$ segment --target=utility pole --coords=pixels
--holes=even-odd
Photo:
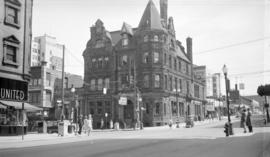
[[[63,49],[62,60],[62,88],[61,93],[62,105],[61,116],[61,120],[64,120],[65,119],[64,108],[65,107],[64,104],[64,82],[65,74],[64,70],[65,62],[65,45],[63,45]]]

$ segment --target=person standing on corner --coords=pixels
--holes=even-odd
[[[245,107],[242,111],[241,116],[240,127],[244,129],[244,133],[246,133],[246,125],[245,127],[246,123],[246,115],[245,111],[246,113]]]
[[[104,129],[104,122],[103,118],[101,118],[101,122],[100,129]]]
[[[78,121],[79,128],[79,132],[78,130],[79,135],[81,135],[83,124],[83,116],[81,114]]]
[[[247,112],[246,124],[250,133],[254,131],[253,130],[251,122],[251,112],[249,108],[248,107]]]

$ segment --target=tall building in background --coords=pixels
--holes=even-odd
[[[37,37],[36,36],[32,42],[31,64],[31,66],[41,66],[41,63],[45,61],[47,63],[46,66],[49,69],[55,70],[62,71],[62,59],[63,49],[63,45],[57,43],[56,38],[45,34],[45,35]]]
[[[51,115],[52,118],[56,118],[54,112],[57,107],[55,102],[62,99],[60,95],[62,87],[62,65],[63,61],[62,57],[64,52],[63,51],[63,45],[57,43],[56,38],[45,34],[45,35],[37,37],[36,36],[32,42],[31,61],[31,80],[29,84],[29,102],[34,105],[43,108],[45,115],[47,116]],[[71,74],[65,72],[64,81],[65,81],[64,86],[65,89],[68,89],[72,87],[79,88],[83,86],[82,76]]]
[[[151,126],[166,125],[170,120],[184,122],[186,117],[190,115],[198,120],[204,117],[205,91],[205,83],[198,79],[194,78],[193,66],[192,43],[192,39],[188,37],[186,40],[186,50],[180,41],[176,39],[173,18],[167,16],[168,4],[168,0],[160,0],[160,8],[161,12],[159,13],[154,3],[150,0],[145,9],[137,28],[135,28],[124,22],[121,29],[116,31],[110,32],[106,30],[102,21],[98,19],[91,29],[91,37],[83,54],[84,60],[84,83],[83,101],[81,105],[81,113],[85,115],[92,114],[94,122],[94,127],[100,127],[100,121],[106,119],[120,122],[121,126],[133,127],[135,123],[142,123],[147,126]]]

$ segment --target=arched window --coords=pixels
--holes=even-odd
[[[145,52],[143,55],[143,63],[150,63],[150,57],[149,52]]]
[[[149,75],[145,75],[144,78],[144,82],[143,83],[145,88],[149,88]]]
[[[94,57],[92,60],[92,68],[95,68],[96,66],[96,59]]]
[[[155,74],[154,79],[154,86],[155,88],[159,88],[160,86],[160,75],[159,74]]]

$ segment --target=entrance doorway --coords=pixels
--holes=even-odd
[[[131,128],[133,127],[134,117],[134,104],[130,99],[129,101],[128,99],[127,104],[128,105],[124,106],[124,120],[126,128]]]

